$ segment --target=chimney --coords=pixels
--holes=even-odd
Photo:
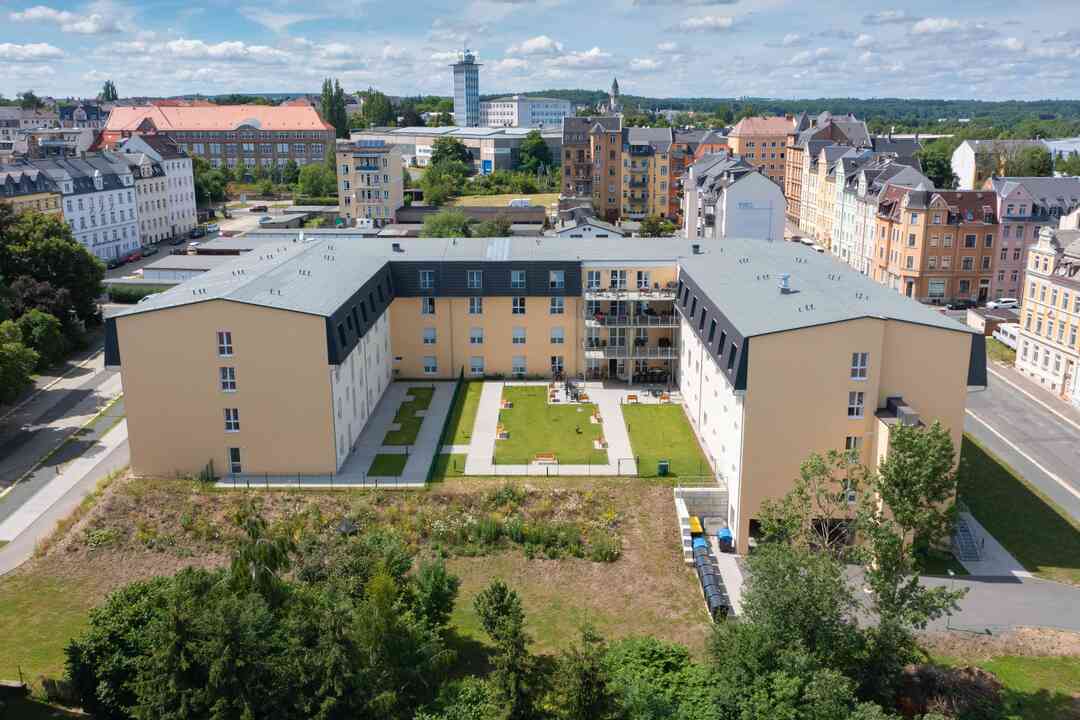
[[[702,254],[701,248],[701,244],[692,244],[691,249],[692,247],[692,253],[696,255],[698,254]]]
[[[778,285],[781,295],[791,294],[792,290],[790,282],[791,276],[789,273],[780,273]]]

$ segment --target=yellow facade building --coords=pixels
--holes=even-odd
[[[61,196],[58,188],[46,174],[29,165],[16,164],[4,166],[0,165],[0,204],[6,204],[12,207],[15,212],[32,211],[48,214],[62,215]]]

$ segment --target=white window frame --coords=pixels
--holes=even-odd
[[[467,270],[467,289],[482,289],[483,285],[483,272],[480,270]]]
[[[865,393],[862,391],[849,391],[848,408],[848,419],[859,419],[864,417],[865,407]]]
[[[239,432],[240,428],[239,413],[238,408],[224,408],[224,418],[225,432],[233,433],[234,432]]]
[[[220,357],[232,357],[234,353],[231,331],[217,331],[218,353]]]
[[[483,356],[472,356],[470,359],[470,375],[477,377],[482,377],[485,373],[485,365]]]
[[[437,329],[434,327],[424,327],[422,331],[422,343],[425,345],[433,345],[437,344]]]
[[[549,302],[549,315],[561,315],[565,314],[565,298],[561,296],[551,296]]]
[[[853,352],[852,357],[850,379],[860,381],[866,380],[868,376],[869,352]]]
[[[219,368],[219,375],[220,389],[224,392],[232,393],[237,391],[236,374],[234,366],[223,366]]]
[[[437,358],[434,356],[423,356],[423,373],[426,375],[432,375],[437,374],[438,370]]]
[[[527,341],[527,330],[523,327],[514,327],[512,330],[512,345],[524,345]]]
[[[473,315],[483,315],[483,297],[470,297],[469,299],[468,314]]]
[[[470,345],[480,345],[484,344],[485,335],[483,327],[474,327],[470,329],[469,342]]]
[[[556,326],[551,328],[550,333],[550,343],[560,345],[565,343],[565,329],[561,326]]]
[[[435,297],[421,297],[421,315],[435,315]]]
[[[526,296],[516,296],[512,298],[512,315],[526,315]]]

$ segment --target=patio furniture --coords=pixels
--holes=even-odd
[[[628,394],[626,398],[627,404],[634,404],[638,403],[638,394]]]
[[[536,453],[534,457],[534,462],[538,464],[555,464],[557,460],[555,453]]]
[[[670,402],[670,397],[669,393],[663,391],[660,395],[660,401],[661,403],[665,403]]]
[[[502,424],[497,424],[497,432],[496,439],[500,439],[502,440],[509,439],[509,433]]]

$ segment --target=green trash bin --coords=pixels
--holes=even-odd
[[[664,459],[658,461],[658,468],[657,470],[658,476],[664,477],[668,476],[670,467],[670,460]]]

